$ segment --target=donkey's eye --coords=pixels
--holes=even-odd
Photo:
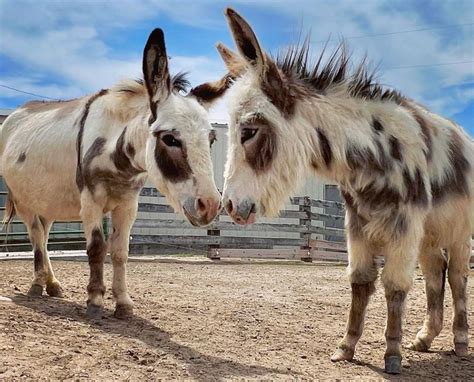
[[[247,141],[253,138],[256,134],[258,130],[257,128],[242,128],[241,131],[241,144],[243,144]]]
[[[167,146],[172,147],[182,147],[182,143],[178,140],[172,135],[171,134],[167,134],[161,137],[162,140]]]

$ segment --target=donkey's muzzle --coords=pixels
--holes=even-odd
[[[225,208],[228,214],[233,220],[236,223],[242,225],[253,224],[256,220],[256,216],[257,208],[255,203],[249,199],[245,199],[239,203],[235,203],[230,199],[225,199],[224,204]]]
[[[216,198],[197,198],[189,197],[185,202],[183,206],[184,213],[187,218],[192,225],[197,226],[205,226],[211,223],[216,217],[219,213],[222,207],[220,199]]]

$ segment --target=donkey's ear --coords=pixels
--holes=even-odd
[[[265,70],[266,57],[262,50],[254,33],[249,24],[236,12],[230,8],[226,8],[225,13],[234,39],[240,53],[257,71],[262,76]]]
[[[246,61],[239,55],[235,53],[221,43],[217,43],[216,47],[228,70],[235,78],[239,76],[246,71],[247,67]]]
[[[159,28],[153,30],[149,37],[144,49],[143,60],[143,71],[145,84],[148,92],[151,104],[160,102],[166,99],[170,93],[171,85],[171,81],[168,66],[168,59],[167,57],[163,31]],[[156,107],[152,106],[152,113],[156,113]]]
[[[223,96],[227,89],[232,85],[234,77],[229,73],[219,80],[214,82],[210,82],[202,84],[192,89],[189,93],[190,96],[193,96],[207,109],[212,106],[213,103]]]

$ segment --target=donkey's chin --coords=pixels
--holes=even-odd
[[[214,219],[209,219],[205,217],[197,217],[193,215],[186,210],[187,209],[183,207],[183,212],[185,216],[190,223],[192,225],[196,227],[203,227],[208,225],[211,224]]]

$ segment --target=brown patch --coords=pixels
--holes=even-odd
[[[85,124],[91,106],[94,101],[108,93],[108,89],[103,89],[90,97],[86,103],[82,114],[79,123],[79,129],[76,143],[77,157],[76,182],[80,191],[82,191],[84,184],[84,180],[82,172],[82,141]]]
[[[26,159],[26,153],[24,152],[22,153],[21,153],[17,161],[17,163],[23,163]]]
[[[209,104],[213,102],[219,98],[223,96],[227,89],[231,86],[233,78],[231,74],[226,74],[223,78],[219,80],[214,82],[210,82],[202,84],[190,90],[190,95],[196,97],[199,102],[205,104]]]
[[[351,288],[352,292],[351,297],[351,303],[348,321],[347,326],[347,333],[348,335],[357,339],[361,336],[363,329],[366,308],[369,302],[370,297],[375,291],[375,286],[373,281],[368,283],[361,284],[355,283],[351,283]]]
[[[132,177],[138,175],[146,170],[135,168],[127,154],[129,147],[134,152],[134,148],[129,144],[131,143],[126,143],[126,139],[125,139],[127,127],[124,127],[123,131],[117,140],[116,145],[115,151],[111,154],[111,158],[117,170],[127,177]]]
[[[384,127],[383,126],[378,120],[374,118],[372,122],[372,128],[374,129],[376,133],[380,133],[384,131]]]
[[[34,267],[35,273],[44,271],[44,256],[41,250],[37,248],[34,251]]]
[[[391,135],[389,139],[390,151],[391,156],[395,159],[395,160],[400,161],[402,160],[401,147],[400,143],[398,139],[392,135]]]
[[[400,104],[404,107],[411,113],[417,122],[420,127],[421,131],[426,147],[425,155],[428,161],[431,161],[432,157],[432,147],[433,143],[432,136],[432,132],[434,132],[434,127],[430,125],[426,119],[421,115],[419,110],[407,101],[403,100],[404,101]]]
[[[349,145],[346,149],[346,160],[348,165],[351,170],[364,170],[376,172],[384,174],[384,173],[392,168],[392,163],[386,154],[383,146],[379,140],[374,141],[378,151],[378,156],[375,155],[370,148],[366,147],[364,148],[353,145]]]
[[[271,165],[277,151],[277,136],[274,129],[266,119],[260,116],[258,116],[248,123],[240,126],[240,129],[245,129],[247,125],[254,129],[258,129],[256,137],[247,143],[244,144],[245,156],[246,160],[254,171],[257,173],[261,173],[267,171]]]
[[[399,192],[395,189],[388,185],[384,185],[380,187],[373,182],[368,185],[364,188],[357,191],[357,201],[365,205],[370,209],[374,210],[379,208],[398,207],[401,200],[401,196]]]
[[[161,139],[163,135],[170,134],[173,132],[167,131],[161,131],[156,134],[155,159],[158,167],[165,178],[172,183],[176,183],[185,181],[191,178],[192,174],[192,170],[188,162],[186,146],[176,147],[168,147]]]
[[[378,162],[380,166],[380,167],[384,172],[389,171],[392,169],[393,164],[390,157],[387,154],[383,145],[379,139],[375,139],[375,143],[377,147],[378,155]]]
[[[105,292],[105,287],[103,281],[103,264],[106,256],[107,246],[101,229],[96,227],[92,230],[91,237],[88,243],[87,248],[88,261],[90,268],[90,280],[87,289],[90,294],[99,293],[103,295]]]
[[[433,203],[439,203],[445,199],[449,195],[458,195],[469,196],[470,191],[467,179],[471,166],[464,154],[465,149],[463,139],[457,131],[453,130],[449,147],[449,153],[451,168],[442,183],[434,182],[431,183],[431,190],[433,199]]]
[[[403,172],[403,176],[406,190],[406,201],[415,205],[422,207],[426,207],[428,204],[428,195],[424,181],[419,168],[416,168],[414,176],[411,175],[406,167]]]
[[[404,303],[406,296],[406,291],[398,291],[386,290],[387,312],[387,324],[385,334],[387,342],[387,351],[385,357],[393,355],[400,356],[399,347],[402,337],[402,320],[404,307]]]
[[[333,155],[330,143],[327,137],[324,132],[320,129],[316,129],[318,135],[319,143],[319,147],[322,159],[323,159],[326,166],[328,168],[330,167],[333,159]]]

